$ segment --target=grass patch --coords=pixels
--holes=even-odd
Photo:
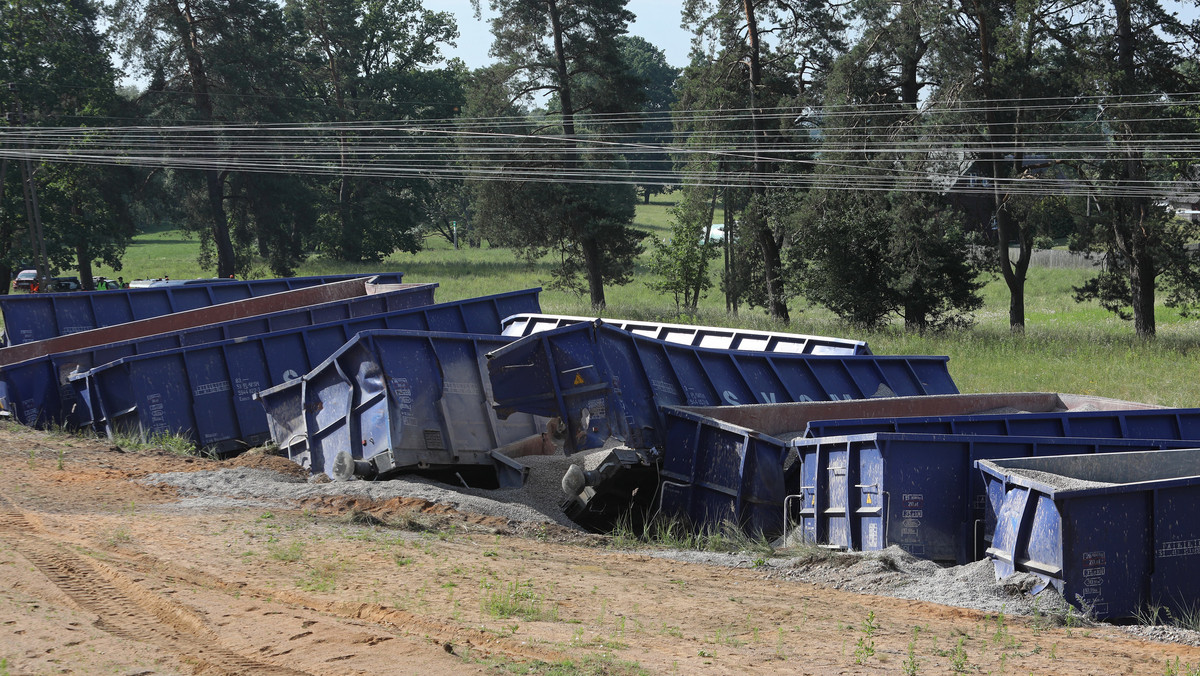
[[[271,559],[286,562],[294,562],[299,561],[303,558],[304,550],[304,546],[302,542],[298,541],[294,541],[285,545],[277,543],[268,545],[268,553]]]
[[[1144,605],[1134,613],[1134,619],[1138,624],[1148,626],[1174,626],[1193,631],[1200,631],[1200,601],[1190,603],[1183,602],[1180,607],[1173,611],[1168,606],[1156,603]]]
[[[192,440],[182,434],[156,433],[147,438],[137,431],[127,431],[114,434],[112,443],[125,451],[142,452],[158,450],[181,456],[200,456],[209,457],[209,455],[199,450]]]
[[[110,548],[114,548],[130,544],[133,540],[131,532],[126,526],[118,526],[110,531],[103,537],[103,544]]]
[[[659,517],[650,520],[640,532],[631,527],[627,519],[620,521],[610,533],[610,545],[617,549],[632,549],[646,547],[695,551],[707,551],[729,553],[744,553],[757,556],[756,561],[774,555],[776,551],[767,537],[761,534],[748,535],[735,524],[727,522],[708,530],[697,530],[683,520]]]
[[[529,621],[558,621],[558,608],[552,604],[546,604],[544,596],[533,589],[531,581],[522,582],[518,581],[497,584],[486,579],[482,584],[481,609],[485,615],[501,619],[516,617]]]
[[[322,561],[311,567],[305,577],[297,581],[297,585],[302,591],[329,592],[334,590],[342,567],[341,561]]]

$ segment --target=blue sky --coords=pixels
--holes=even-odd
[[[690,34],[680,27],[681,0],[630,0],[627,6],[638,18],[631,27],[630,33],[642,37],[664,51],[669,64],[681,68],[687,64],[690,45]],[[493,60],[487,55],[491,42],[490,28],[485,19],[476,20],[469,0],[425,0],[424,4],[428,9],[454,12],[459,25],[460,35],[457,48],[444,50],[446,57],[460,57],[469,67],[474,68],[490,64]],[[1200,13],[1196,6],[1189,1],[1173,0],[1163,0],[1164,7],[1169,11],[1175,11],[1184,21],[1194,21]],[[480,0],[486,11],[488,0]]]
[[[680,68],[687,64],[690,44],[690,34],[680,27],[681,0],[631,0],[626,7],[638,17],[630,30],[631,34],[642,37],[665,52],[668,64]],[[460,33],[457,48],[443,48],[444,56],[461,58],[470,68],[480,67],[493,62],[487,53],[492,41],[489,26],[486,19],[476,20],[469,0],[425,0],[424,4],[427,9],[453,12],[456,16]],[[486,9],[488,0],[482,0],[481,4]]]

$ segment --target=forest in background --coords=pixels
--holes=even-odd
[[[919,332],[970,324],[988,273],[1005,281],[1010,329],[1023,332],[1029,260],[1034,247],[1056,243],[1104,255],[1105,265],[1073,292],[1131,321],[1138,336],[1154,336],[1156,304],[1189,311],[1200,299],[1197,223],[1174,213],[1199,201],[1198,22],[1182,22],[1157,0],[1099,2],[862,0],[836,5],[772,0],[687,0],[680,19],[695,34],[690,63],[675,69],[655,45],[626,33],[633,16],[623,0],[491,0],[494,66],[472,70],[440,54],[458,36],[452,15],[426,10],[418,0],[347,1],[177,0],[3,0],[0,27],[0,104],[7,115],[0,136],[0,278],[30,266],[49,274],[72,269],[87,283],[96,264],[117,270],[134,234],[170,223],[200,240],[199,265],[221,277],[259,270],[286,276],[311,259],[366,265],[445,236],[465,247],[503,247],[525,261],[550,262],[553,284],[579,293],[598,311],[606,306],[605,288],[630,282],[638,260],[649,261],[659,291],[687,312],[706,294],[722,293],[728,314],[754,307],[785,324],[796,299],[827,308],[853,326],[876,327],[897,320]],[[633,226],[636,204],[668,189],[675,194],[671,237],[658,239]],[[138,77],[145,87],[119,87],[123,77]]]

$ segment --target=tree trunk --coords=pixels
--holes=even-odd
[[[362,256],[360,231],[352,220],[349,205],[351,192],[350,179],[345,173],[348,162],[348,143],[349,133],[344,126],[349,118],[345,89],[340,73],[341,65],[332,41],[328,37],[330,29],[322,16],[319,31],[334,92],[339,119],[344,127],[338,131],[339,167],[342,172],[338,185],[338,218],[340,225],[339,257],[345,262],[359,262]]]
[[[1009,312],[1010,332],[1021,335],[1025,331],[1024,285],[1032,248],[1031,240],[1006,210],[1005,205],[1008,195],[999,188],[999,181],[1011,174],[1000,151],[994,149],[981,153],[980,158],[988,166],[993,188],[993,215],[997,230],[997,251],[1002,275],[1010,294]],[[986,142],[994,148],[1006,147],[1006,141],[1011,142],[1012,130],[1006,133],[1005,124],[999,118],[993,106],[996,98],[992,69],[993,55],[993,33],[989,24],[988,7],[974,2],[980,52],[981,82],[983,92]],[[1018,241],[1019,255],[1015,263],[1009,258],[1009,243],[1014,240]],[[1014,162],[1021,162],[1019,156]]]
[[[755,235],[759,250],[763,257],[768,309],[771,315],[786,322],[790,320],[787,305],[783,300],[782,267],[781,253],[779,245],[763,214],[757,212],[757,208],[753,204],[743,219],[743,225],[749,224]]]
[[[186,52],[194,102],[200,120],[209,123],[215,121],[206,70],[202,56],[197,21],[193,15],[190,0],[184,0],[182,4],[172,1],[171,6],[179,20],[180,38]],[[235,260],[229,233],[229,227],[223,203],[223,174],[216,170],[204,171],[210,213],[212,234],[217,256],[217,277],[225,278],[235,273]]]
[[[235,274],[235,262],[232,245],[229,234],[228,220],[224,207],[224,179],[221,172],[214,170],[205,172],[206,183],[210,214],[212,221],[212,235],[217,254],[217,276],[223,279]]]
[[[718,193],[717,189],[713,187],[705,222],[708,224],[705,229],[702,241],[704,248],[705,254],[698,262],[699,269],[695,271],[695,283],[690,293],[690,298],[687,302],[688,309],[695,313],[698,306],[699,299],[703,289],[704,280],[708,278],[709,272],[709,258],[707,254],[707,248],[711,239],[711,230]]]
[[[903,310],[904,325],[906,332],[924,334],[928,327],[928,323],[925,311],[915,305],[906,303]]]
[[[22,181],[28,226],[28,231],[31,249],[38,275],[39,288],[45,291],[49,290],[47,283],[49,276],[48,262],[41,252],[45,247],[40,235],[40,216],[36,198],[36,188],[32,169],[28,160],[23,160],[20,165],[22,170]]]
[[[339,183],[338,202],[338,215],[341,226],[340,248],[339,255],[342,260],[348,262],[358,262],[362,259],[361,236],[361,230],[358,226],[350,204],[352,189],[346,176],[342,176]]]
[[[76,245],[75,249],[77,270],[83,290],[94,291],[93,274],[89,252],[87,246],[81,243]]]
[[[1118,211],[1128,214],[1130,223],[1121,225],[1122,229],[1132,230],[1128,256],[1127,260],[1134,324],[1137,335],[1143,338],[1153,338],[1156,334],[1155,300],[1156,291],[1157,264],[1148,241],[1149,235],[1146,231],[1146,222],[1151,204],[1144,198],[1125,198],[1131,202],[1129,209]]]
[[[998,240],[997,251],[1002,275],[1010,295],[1009,311],[1010,331],[1017,334],[1024,333],[1025,328],[1024,297],[1024,287],[1032,251],[1031,239],[1013,221],[1010,215],[1002,204],[998,204],[995,213]],[[1009,244],[1014,238],[1018,243],[1019,252],[1017,261],[1011,261]]]
[[[549,0],[547,4],[551,23],[556,58],[555,62],[559,100],[562,109],[563,131],[565,137],[564,146],[573,157],[577,145],[574,118],[573,98],[566,54],[563,42],[563,29],[557,0]],[[600,246],[586,224],[573,219],[569,226],[579,244],[583,254],[592,308],[597,311],[603,310],[606,305],[603,283],[603,273]]]
[[[728,188],[724,188],[722,192],[724,219],[724,277],[727,315],[737,316],[739,301],[737,289],[735,285],[735,263],[732,250],[736,225],[730,203]]]
[[[750,76],[750,90],[753,137],[753,171],[756,181],[753,191],[760,203],[751,205],[751,209],[757,210],[764,206],[761,202],[766,197],[766,191],[761,179],[764,169],[759,147],[760,140],[765,131],[761,118],[757,113],[754,102],[756,91],[761,85],[760,45],[754,8],[754,0],[743,0],[743,7],[746,15]],[[783,292],[781,256],[779,246],[764,215],[755,212],[751,217],[756,238],[764,263],[768,310],[772,316],[786,322],[790,319]]]
[[[1130,281],[1133,298],[1132,304],[1135,329],[1138,336],[1144,338],[1153,338],[1156,334],[1155,301],[1155,283],[1156,271],[1152,258],[1139,250],[1134,262],[1131,266]]]
[[[601,257],[598,244],[593,237],[588,236],[580,241],[584,256],[592,309],[598,312],[602,311],[606,306],[602,274]]]
[[[13,272],[9,257],[12,247],[12,241],[16,231],[12,226],[12,222],[0,212],[0,288],[0,295],[6,295],[10,292],[11,286],[7,280],[13,279]],[[0,162],[0,204],[3,204],[3,198],[5,190],[8,165],[8,158],[3,158]]]
[[[904,35],[903,48],[900,53],[900,86],[902,102],[915,109],[918,102],[921,86],[919,80],[919,64],[928,48],[928,44],[921,36],[921,25],[916,13],[915,3],[901,3],[898,19],[900,30]]]
[[[1014,333],[1023,333],[1025,328],[1024,303],[1024,290],[1025,272],[1022,268],[1019,273],[1011,264],[1003,263],[1004,278],[1010,294],[1009,314],[1010,320],[1010,331]],[[1008,256],[1007,245],[1001,255]]]
[[[84,290],[90,291],[94,290],[93,276],[91,264],[91,257],[86,242],[81,241],[75,245],[76,265],[77,273],[79,277],[81,285]],[[79,218],[79,207],[75,200],[72,200],[70,211],[71,218],[77,222]]]
[[[1117,210],[1116,218],[1124,215],[1124,221],[1116,224],[1120,230],[1129,233],[1127,264],[1135,329],[1138,336],[1147,339],[1156,335],[1155,300],[1156,265],[1147,240],[1146,223],[1150,205],[1145,197],[1119,198],[1126,202],[1128,208]],[[1113,4],[1117,27],[1117,63],[1121,76],[1118,91],[1122,94],[1132,94],[1136,88],[1137,78],[1135,55],[1136,38],[1132,25],[1132,8],[1129,0],[1114,0]],[[1139,185],[1145,178],[1147,172],[1138,151],[1128,151],[1122,170],[1122,184]]]

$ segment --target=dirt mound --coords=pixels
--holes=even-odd
[[[268,453],[263,449],[253,449],[235,457],[224,461],[221,466],[254,469],[270,470],[287,476],[305,479],[309,478],[309,471],[285,457]]]

